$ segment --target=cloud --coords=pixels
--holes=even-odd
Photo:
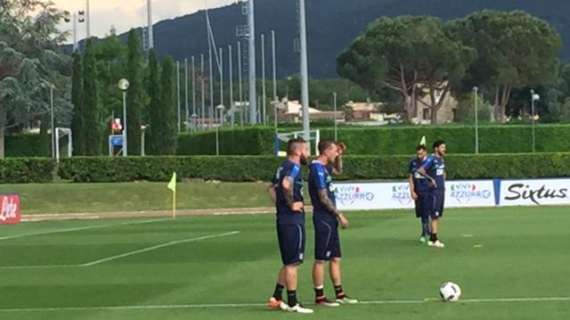
[[[91,31],[92,35],[100,37],[105,36],[113,26],[119,34],[135,27],[146,25],[146,0],[90,0],[91,12]],[[206,7],[206,0],[153,0],[153,19],[155,23],[161,20],[173,18],[193,13]],[[52,0],[59,9],[72,11],[81,10],[85,9],[85,0]],[[207,0],[208,7],[212,8],[230,4],[236,2],[236,0]],[[86,32],[83,25],[78,32],[78,39],[85,37]],[[61,25],[61,30],[70,30],[72,25]]]

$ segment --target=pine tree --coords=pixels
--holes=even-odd
[[[84,110],[83,105],[84,105],[83,96],[83,83],[82,62],[81,55],[77,53],[73,53],[72,93],[73,114],[71,126],[73,141],[73,155],[85,155],[84,145],[85,147],[85,128],[83,128],[83,114]]]
[[[128,126],[127,130],[129,154],[134,155],[140,154],[141,144],[140,136],[141,134],[142,114],[144,107],[145,100],[143,83],[142,60],[141,45],[140,47],[139,36],[135,30],[131,29],[128,38],[128,57],[127,78],[130,82],[130,86],[127,95],[127,112]]]
[[[177,119],[175,101],[174,70],[174,61],[168,56],[163,62],[162,66],[161,81],[161,96],[160,103],[162,116],[161,131],[161,143],[160,154],[165,154],[172,155],[176,153],[177,141]]]
[[[97,82],[97,76],[96,59],[93,50],[93,40],[89,39],[86,46],[84,59],[83,82],[84,103],[82,112],[83,116],[82,131],[85,136],[84,143],[84,154],[93,156],[101,154],[103,144],[102,131],[104,124],[102,123],[99,108],[99,102]]]
[[[160,100],[161,96],[159,67],[155,53],[152,49],[149,53],[149,72],[148,91],[150,98],[150,102],[147,109],[147,114],[149,118],[150,128],[149,127],[148,144],[149,148],[148,153],[152,155],[156,155],[160,154],[161,145],[162,125],[163,122],[162,117],[162,113]]]

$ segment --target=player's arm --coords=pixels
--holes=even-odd
[[[316,183],[318,190],[318,195],[320,203],[325,207],[326,211],[337,219],[341,224],[344,228],[348,227],[348,221],[344,216],[336,207],[336,206],[328,194],[327,187],[323,177],[325,177],[324,172],[319,172],[315,175],[312,174],[311,178],[316,179]]]
[[[321,203],[326,208],[327,212],[336,218],[340,223],[343,228],[348,228],[349,224],[348,220],[346,218],[336,207],[331,199],[329,198],[327,190],[325,188],[321,188],[318,192],[319,199]]]
[[[276,192],[275,187],[275,186],[273,183],[268,186],[267,190],[273,203],[275,204],[277,200]]]
[[[413,174],[414,173],[410,174],[408,180],[410,192],[410,194],[413,200],[417,200],[418,197],[415,191],[415,185],[413,179]]]
[[[430,168],[433,164],[433,158],[429,157],[426,161],[416,172],[418,173],[429,180],[435,188],[436,186],[437,188],[437,184],[434,178],[427,174],[427,168]]]
[[[333,174],[336,175],[341,175],[343,172],[343,161],[342,157],[344,154],[347,148],[345,144],[341,142],[337,143],[339,150],[339,154],[335,161],[333,165]]]
[[[282,182],[284,197],[289,208],[293,211],[300,212],[304,207],[303,202],[296,202],[294,199],[294,183],[295,175],[300,173],[296,170],[298,172],[292,172],[286,176],[284,178]]]

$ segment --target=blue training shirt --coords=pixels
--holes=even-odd
[[[423,160],[416,157],[410,161],[409,168],[409,172],[412,176],[413,181],[416,192],[427,192],[429,189],[429,180],[425,177],[418,173],[419,168],[420,169],[427,159],[427,158]]]
[[[303,179],[300,165],[289,160],[285,160],[278,169],[274,178],[274,184],[276,196],[277,224],[305,224],[305,212],[293,212],[288,205],[284,194],[284,190],[282,184],[285,178],[290,177],[294,182],[294,192],[293,197],[295,202],[303,202]]]
[[[323,219],[332,221],[336,221],[336,219],[321,201],[319,197],[319,191],[325,189],[327,192],[328,196],[336,207],[336,202],[335,193],[336,189],[332,181],[332,167],[324,165],[321,161],[315,160],[310,164],[309,185],[309,192],[315,213],[313,215],[314,219]]]
[[[445,188],[445,163],[443,158],[438,157],[434,155],[430,155],[424,162],[422,166],[425,170],[428,175],[435,179],[437,185],[435,189],[442,192]]]

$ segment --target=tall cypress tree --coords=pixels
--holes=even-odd
[[[73,155],[85,155],[84,145],[85,147],[85,128],[83,128],[83,114],[84,110],[83,105],[84,104],[83,97],[83,85],[82,62],[81,55],[77,52],[73,54],[72,92],[71,90],[72,97],[73,113],[71,127],[73,139]]]
[[[142,56],[139,36],[135,30],[131,29],[128,38],[128,61],[127,72],[130,85],[127,95],[127,115],[128,127],[127,129],[129,154],[134,155],[140,154],[141,145],[140,134],[141,136],[142,113],[144,109],[144,94],[142,64]]]
[[[148,139],[148,153],[154,155],[160,154],[161,146],[162,142],[161,137],[163,131],[162,126],[163,120],[160,100],[161,96],[161,91],[159,77],[160,79],[159,66],[154,50],[149,51],[149,74],[148,91],[150,98],[150,102],[147,109],[147,113],[150,125]]]
[[[96,58],[93,51],[93,40],[89,39],[86,46],[84,59],[83,82],[84,103],[82,112],[83,116],[82,130],[85,137],[84,154],[93,156],[101,154],[103,144],[102,135],[102,130],[104,125],[101,121],[101,117],[99,107],[99,101],[97,83],[97,77]]]
[[[160,154],[167,154],[171,155],[176,153],[177,141],[177,119],[175,102],[174,69],[174,61],[168,56],[163,62],[162,66],[161,81],[161,97],[160,104],[162,116],[161,131],[161,143]]]

